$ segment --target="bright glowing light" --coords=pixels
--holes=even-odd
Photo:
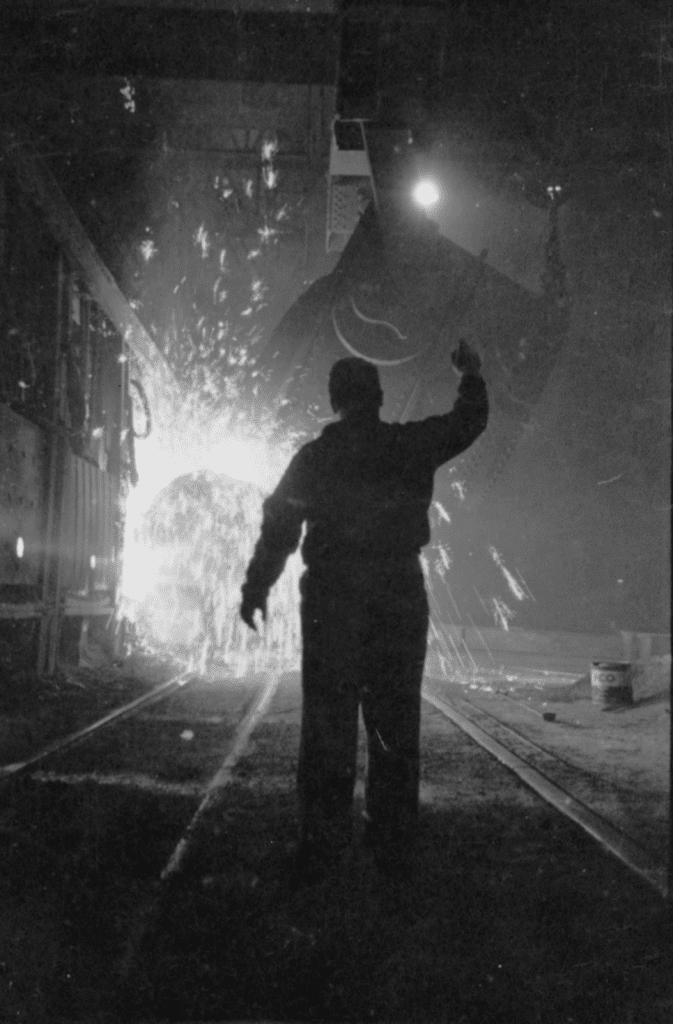
[[[122,591],[126,613],[133,620],[132,605],[145,599],[157,582],[160,565],[160,556],[158,552],[143,545],[135,539],[129,538],[125,546],[122,580]]]
[[[431,179],[423,179],[416,184],[413,190],[413,197],[416,203],[424,208],[432,207],[440,200],[440,192],[436,184]]]
[[[206,455],[206,460],[209,467],[215,471],[222,472],[236,480],[253,483],[265,491],[272,489],[277,476],[271,465],[271,454],[268,448],[263,442],[232,437],[228,437],[213,445]]]
[[[270,427],[264,423],[246,429],[237,416],[234,392],[224,411],[215,415],[201,394],[193,393],[180,405],[155,410],[157,426],[149,438],[139,441],[135,450],[140,483],[127,496],[121,613],[134,623],[139,644],[150,650],[168,650],[197,668],[217,657],[237,675],[266,668],[270,660],[293,668],[298,663],[299,637],[297,590],[301,567],[298,555],[293,556],[270,597],[268,619],[260,634],[251,634],[237,616],[241,582],[259,530],[263,497],[275,487],[293,452],[291,439],[285,445],[269,444]]]
[[[18,558],[23,558],[25,548],[23,538],[18,536],[16,544],[16,554]]]

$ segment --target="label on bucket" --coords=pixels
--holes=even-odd
[[[591,684],[593,693],[599,697],[612,698],[619,698],[628,702],[630,698],[630,684],[628,676],[630,663],[593,662],[591,670]]]
[[[595,671],[593,677],[593,681],[595,684],[607,686],[614,686],[623,685],[623,677],[621,673],[617,673],[610,671]]]

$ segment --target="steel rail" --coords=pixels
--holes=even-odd
[[[266,712],[279,684],[280,676],[277,672],[270,672],[264,684],[238,726],[231,749],[208,785],[200,803],[160,874],[154,882],[135,919],[134,924],[127,937],[125,949],[115,968],[119,982],[123,985],[127,983],[132,967],[141,944],[155,919],[162,899],[179,876],[184,865],[196,831],[204,816],[214,806],[221,795],[221,791],[231,781],[233,769],[247,745],[252,733]]]
[[[184,687],[198,678],[197,673],[185,671],[130,702],[114,710],[95,722],[49,744],[37,753],[23,761],[0,766],[0,783],[14,777],[48,757],[65,749],[85,739],[102,728],[134,713],[137,709],[151,705],[168,697],[173,692]]]
[[[593,780],[600,780],[600,776],[596,773],[587,768],[578,766],[555,751],[550,750],[518,729],[510,723],[505,722],[492,712],[486,709],[463,696],[458,699],[480,715],[485,716],[494,722],[499,728],[515,736],[518,741],[522,741],[524,745],[531,747],[556,763],[570,770],[577,775]],[[542,713],[538,712],[519,701],[512,698],[512,702],[543,717]],[[551,723],[552,719],[544,719]],[[498,694],[499,699],[504,695]]]
[[[208,785],[202,800],[160,875],[160,881],[164,882],[179,871],[183,865],[191,839],[204,814],[213,807],[219,798],[221,790],[231,781],[233,768],[240,757],[248,742],[251,734],[266,712],[279,683],[279,675],[273,671],[268,677],[258,696],[239,725],[232,747],[222,764]]]
[[[454,707],[424,689],[423,698],[462,730],[548,803],[577,824],[611,854],[665,898],[668,894],[667,869],[646,850],[597,813],[508,748]],[[516,733],[533,747],[537,745]]]

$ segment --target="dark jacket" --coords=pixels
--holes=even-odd
[[[344,420],[327,425],[319,437],[303,446],[294,456],[274,492],[264,501],[262,527],[242,590],[253,595],[266,595],[282,572],[287,558],[298,547],[304,522],[306,527],[301,553],[310,573],[349,560],[383,561],[415,556],[430,539],[428,512],[433,492],[434,474],[438,467],[466,450],[485,429],[488,416],[488,401],[485,383],[480,375],[466,374],[461,378],[456,401],[451,412],[404,424],[386,423],[376,418]]]

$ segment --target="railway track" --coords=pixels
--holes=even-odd
[[[448,700],[425,688],[423,693],[424,699],[492,755],[531,789],[562,814],[577,824],[609,853],[617,858],[664,897],[668,894],[668,867],[644,846],[591,807],[575,793],[580,772],[577,767],[546,748],[494,714],[466,698],[452,698]]]
[[[106,727],[137,714],[144,709],[165,700],[175,692],[195,681],[197,677],[195,673],[184,671],[137,698],[117,708],[90,724],[51,742],[23,760],[0,766],[0,784],[4,781],[28,771],[51,756],[56,755],[98,733]]]
[[[152,873],[130,913],[123,952],[116,964],[118,981],[125,981],[150,923],[187,862],[206,818],[212,815],[255,728],[264,717],[278,685],[279,675],[270,671],[253,680],[205,679],[196,673],[182,672],[145,694],[117,708],[88,725],[51,742],[20,761],[0,766],[0,782],[11,807],[12,798],[7,788],[13,783],[16,802],[36,806],[40,816],[50,821],[48,840],[59,846],[62,833],[75,828],[85,834],[93,822],[83,820],[80,812],[69,809],[77,798],[63,798],[63,793],[89,792],[87,811],[94,820],[107,800],[91,794],[114,794],[113,801],[131,806],[139,800],[180,806],[156,851],[146,850]],[[130,832],[139,826],[131,813],[127,825]],[[49,813],[50,794],[55,795],[53,815]],[[35,785],[41,794],[35,802]]]
[[[103,914],[111,951],[105,964],[116,994],[127,993],[133,1009],[147,986],[166,986],[169,1001],[173,977],[162,973],[176,956],[189,959],[189,942],[199,948],[196,965],[180,971],[195,971],[193,986],[213,984],[210,974],[199,979],[203,963],[220,964],[221,946],[234,945],[229,955],[250,962],[259,944],[276,943],[276,954],[288,958],[287,979],[279,967],[273,986],[289,985],[296,958],[310,957],[320,931],[287,922],[283,901],[290,900],[282,880],[293,830],[294,772],[298,740],[300,701],[298,683],[270,674],[251,680],[210,680],[182,675],[3,771],[5,796],[15,782],[17,811],[38,829],[26,837],[25,856],[29,872],[40,878],[50,850],[31,856],[38,836],[45,831],[60,872],[74,860],[88,879],[83,883],[94,919],[99,907],[113,907],[119,920],[112,928],[109,909]],[[664,867],[573,795],[573,767],[475,703],[425,689],[425,705],[445,721],[434,731],[438,748],[465,750],[475,742],[482,753],[471,755],[492,778],[499,773],[493,757],[546,802],[589,834],[660,895],[666,892]],[[366,929],[372,912],[371,896],[358,863],[345,881],[343,898],[353,919],[354,932]],[[221,925],[208,914],[235,914],[248,905],[240,922],[243,947],[252,926],[252,946],[241,954],[230,932],[223,933],[212,951],[207,936]],[[461,798],[457,777],[447,771],[443,785],[458,809]],[[256,917],[271,921],[269,937],[253,931]],[[183,1003],[194,1006],[202,997],[197,986]],[[356,800],[361,801],[364,760],[361,756]],[[155,993],[153,1007],[159,1014],[169,1009]],[[68,893],[77,883],[66,874],[62,883]],[[217,1018],[204,1002],[203,1017]],[[82,977],[73,966],[65,976]],[[446,812],[438,805],[430,819]],[[516,783],[507,783],[510,793],[518,792]]]
[[[179,871],[200,820],[217,800],[232,777],[232,770],[244,750],[253,730],[264,716],[278,684],[278,676],[271,673],[264,680],[258,694],[230,737],[228,753],[209,781],[162,781],[151,772],[101,770],[100,764],[84,771],[64,762],[64,756],[72,748],[99,737],[101,733],[130,720],[194,724],[194,714],[185,709],[180,713],[149,717],[147,712],[199,683],[199,674],[185,671],[82,728],[52,742],[22,761],[0,767],[0,784],[20,775],[30,774],[35,781],[82,783],[88,780],[103,784],[144,788],[151,791],[199,797],[202,802],[160,875],[162,881]],[[667,867],[642,844],[588,805],[577,793],[577,780],[582,773],[577,767],[467,697],[446,697],[425,687],[423,698],[562,814],[572,820],[663,896],[668,895]],[[221,728],[224,719],[222,715],[197,716],[198,723]],[[37,767],[47,761],[55,763],[55,768],[44,770]],[[126,745],[134,758],[134,738],[130,736]],[[189,738],[191,730],[186,727],[180,737]],[[357,792],[362,797],[363,788],[360,782]]]

